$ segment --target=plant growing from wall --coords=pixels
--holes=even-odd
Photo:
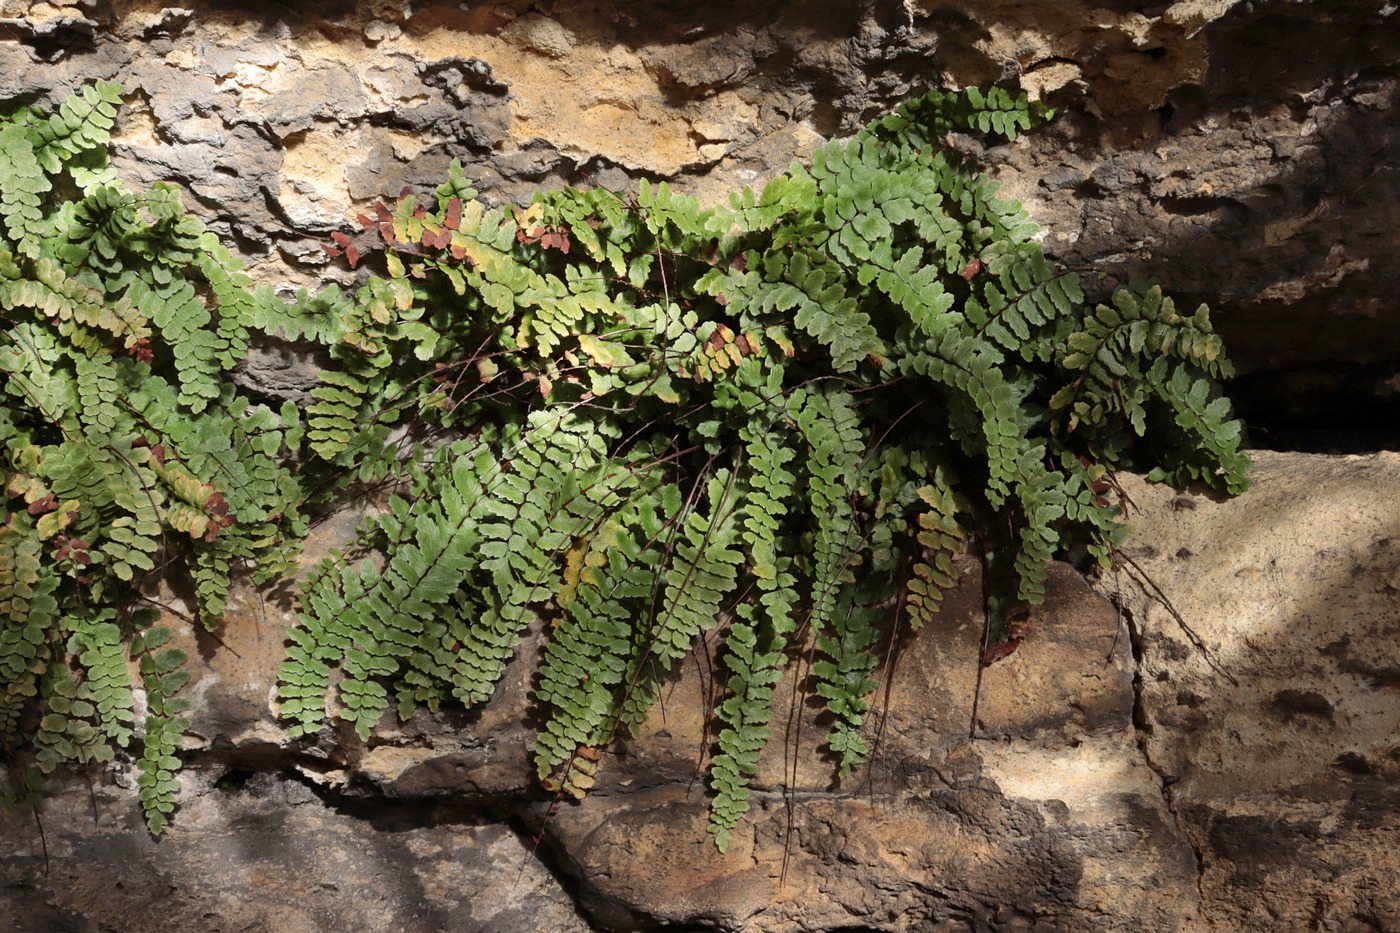
[[[0,477],[0,738],[11,768],[11,794],[34,795],[33,773],[48,774],[63,762],[106,761],[140,735],[137,779],[150,828],[159,833],[173,807],[186,700],[173,696],[186,681],[183,651],[165,646],[170,634],[141,603],[143,586],[178,564],[190,573],[199,621],[212,628],[223,612],[231,571],[243,567],[264,581],[284,574],[305,530],[303,477],[290,465],[302,442],[298,411],[290,404],[275,412],[240,395],[226,376],[246,354],[249,328],[280,326],[281,305],[253,292],[241,266],[203,225],[185,215],[177,190],[161,185],[139,198],[121,188],[107,165],[107,144],[120,98],[118,85],[98,83],[69,99],[52,117],[21,110],[0,125]]]
[[[287,304],[251,287],[235,261],[162,190],[137,200],[104,175],[100,155],[117,91],[102,85],[53,118],[25,114],[0,132],[0,310],[13,324],[0,349],[12,406],[0,419],[10,497],[0,534],[0,606],[10,607],[0,646],[10,706],[0,734],[35,751],[40,767],[107,754],[135,733],[125,659],[134,658],[149,696],[142,763],[153,830],[164,824],[178,761],[180,659],[129,605],[141,576],[182,555],[194,567],[202,618],[217,620],[232,568],[252,565],[263,580],[285,571],[311,500],[350,480],[395,480],[398,490],[355,542],[383,559],[323,561],[304,584],[279,688],[281,711],[300,735],[342,719],[366,738],[387,710],[485,701],[536,613],[553,616],[536,695],[550,712],[534,753],[545,786],[582,797],[611,739],[643,722],[666,673],[705,630],[722,627],[729,689],[718,705],[711,828],[721,849],[747,809],[748,785],[768,736],[775,688],[793,652],[813,642],[821,658],[812,668],[830,714],[829,748],[843,776],[869,752],[861,733],[877,665],[878,622],[893,599],[916,627],[932,615],[972,528],[992,518],[1015,529],[999,555],[1012,569],[1004,606],[1042,601],[1047,560],[1079,539],[1102,561],[1126,532],[1101,492],[1109,470],[1145,469],[1158,479],[1243,489],[1248,462],[1216,381],[1230,372],[1204,309],[1184,315],[1153,284],[1134,278],[1103,303],[1087,302],[1075,273],[1055,270],[1043,257],[1025,213],[967,160],[940,147],[950,130],[1014,137],[1049,113],[1002,90],[929,93],[721,209],[643,182],[635,198],[577,190],[538,194],[528,210],[487,210],[457,168],[433,196],[380,204],[329,251],[378,269],[352,299],[333,291]],[[226,380],[252,329],[319,342],[331,359],[305,413],[250,404]],[[70,155],[45,140],[80,139]]]

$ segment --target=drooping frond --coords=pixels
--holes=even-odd
[[[106,166],[106,148],[120,88],[100,83],[69,100],[53,116],[26,115],[0,124],[0,395],[0,484],[0,601],[8,610],[0,625],[0,745],[16,751],[11,788],[21,789],[66,763],[110,760],[115,750],[139,741],[140,797],[152,832],[160,832],[174,806],[185,700],[175,696],[186,678],[151,617],[128,609],[147,573],[182,565],[191,571],[203,624],[217,625],[234,574],[283,574],[301,534],[308,489],[299,475],[300,425],[295,405],[277,415],[239,395],[228,372],[244,357],[251,296],[241,265],[189,216],[168,185],[141,198],[125,190]],[[144,724],[137,721],[127,664],[139,664],[148,713]]]

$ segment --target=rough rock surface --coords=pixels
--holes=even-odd
[[[1158,782],[1138,752],[1132,728],[1131,660],[1127,638],[1116,638],[1116,613],[1068,567],[1056,567],[1049,606],[1032,619],[1033,635],[1010,660],[985,671],[976,741],[968,740],[980,636],[977,607],[981,587],[975,564],[968,564],[966,583],[954,593],[937,623],[900,641],[893,676],[870,715],[880,743],[872,766],[839,783],[816,748],[828,730],[809,697],[785,693],[774,712],[779,736],[756,778],[756,812],[736,830],[727,853],[719,855],[705,833],[706,801],[702,785],[690,783],[706,741],[707,683],[700,676],[683,676],[641,735],[607,758],[598,785],[582,804],[561,809],[544,827],[567,871],[583,878],[582,899],[595,917],[625,929],[646,917],[748,930],[834,930],[853,920],[878,930],[964,929],[1021,918],[1047,930],[1111,929],[1095,916],[1097,904],[1118,903],[1138,930],[1177,930],[1180,918],[1160,906],[1194,897],[1192,857],[1161,800]],[[1121,872],[1124,862],[1141,866],[1143,874]]]
[[[876,697],[880,747],[871,765],[839,785],[810,753],[826,728],[789,694],[776,722],[802,724],[764,763],[753,813],[722,858],[705,837],[703,788],[691,779],[708,743],[701,714],[712,686],[702,654],[684,669],[642,737],[612,750],[594,796],[556,812],[530,781],[529,674],[542,634],[534,633],[488,707],[385,725],[366,745],[338,732],[291,744],[274,714],[272,689],[293,607],[285,595],[242,591],[219,641],[184,630],[200,702],[178,818],[159,843],[143,834],[128,773],[57,786],[39,836],[32,815],[0,816],[0,929],[156,931],[342,930],[565,931],[667,924],[726,930],[975,930],[1366,931],[1400,929],[1400,625],[1400,457],[1330,458],[1260,454],[1255,488],[1233,503],[1126,482],[1138,527],[1125,568],[1098,585],[1124,605],[1123,618],[1065,567],[1021,650],[985,672],[975,740],[968,737],[977,630],[975,570],[935,625],[900,641],[888,692]],[[129,92],[117,139],[118,164],[131,183],[179,182],[193,208],[269,281],[309,286],[347,273],[326,264],[318,242],[378,196],[436,184],[457,157],[492,201],[523,201],[536,187],[575,183],[626,190],[642,177],[667,178],[707,200],[766,177],[927,84],[1019,83],[1062,111],[1056,125],[980,155],[1047,228],[1046,249],[1068,265],[1159,276],[1184,306],[1208,300],[1235,356],[1277,397],[1334,421],[1366,400],[1400,399],[1395,215],[1400,204],[1400,14],[1391,0],[1163,0],[902,0],[624,5],[591,0],[241,4],[0,0],[0,105],[55,102],[91,78],[121,80]],[[275,347],[247,362],[242,378],[274,395],[305,392],[315,365]],[[307,550],[313,560],[354,524],[347,512]]]
[[[403,930],[503,931],[676,928],[746,931],[1226,931],[1382,931],[1400,926],[1400,714],[1396,602],[1400,584],[1400,454],[1340,458],[1263,452],[1251,491],[1230,502],[1123,478],[1137,528],[1120,571],[1104,575],[1095,590],[1067,565],[1053,567],[1048,603],[1033,614],[1020,650],[984,671],[975,739],[969,737],[980,624],[978,568],[971,559],[935,623],[898,638],[869,720],[874,759],[841,783],[815,751],[826,728],[811,698],[783,691],[774,719],[778,734],[756,779],[754,810],[721,856],[704,832],[706,798],[694,774],[708,747],[705,713],[715,684],[702,649],[684,663],[639,737],[610,749],[591,797],[556,809],[529,779],[528,681],[541,636],[528,639],[491,702],[479,711],[425,714],[382,726],[367,744],[337,730],[289,743],[271,702],[282,633],[293,618],[274,598],[243,589],[220,636],[227,650],[200,650],[190,689],[201,694],[176,821],[158,843],[145,835],[128,772],[60,784],[44,818],[50,870],[31,814],[2,818],[3,922],[18,930]],[[358,517],[350,511],[317,529],[308,560],[347,535]],[[190,648],[210,648],[184,629]]]
[[[1244,368],[1400,361],[1393,297],[1400,285],[1393,219],[1400,207],[1400,14],[1391,0],[1182,0],[1149,4],[1124,0],[876,0],[617,4],[603,0],[505,0],[468,4],[418,0],[222,4],[199,0],[172,7],[155,0],[0,0],[0,103],[54,102],[92,78],[121,80],[129,93],[118,141],[119,164],[133,182],[178,181],[201,214],[255,261],[267,280],[315,285],[327,272],[317,243],[377,196],[439,183],[451,158],[461,158],[488,198],[525,201],[536,187],[572,183],[626,190],[641,177],[666,178],[710,201],[766,177],[928,84],[958,86],[1004,80],[1043,97],[1063,113],[1055,126],[983,156],[1047,228],[1046,248],[1061,261],[1112,275],[1156,274],[1183,303],[1209,302]]]
[[[54,789],[42,818],[42,835],[33,815],[6,818],[1,871],[0,930],[28,933],[118,931],[122,933],[444,933],[586,933],[591,929],[557,881],[531,854],[530,842],[506,826],[485,821],[481,809],[391,807],[386,810],[331,808],[304,785],[269,772],[187,770],[180,822],[157,841],[147,835],[129,791],[94,780],[92,791],[80,778]]]
[[[1161,776],[1172,809],[1201,861],[1202,914],[1222,930],[1400,930],[1400,610],[1400,454],[1332,458],[1259,454],[1253,489],[1232,503],[1128,481],[1138,531],[1126,552],[1138,565],[1119,574],[1140,653],[1141,719],[1147,761]],[[1157,599],[1132,579],[1147,578],[1163,591],[1190,631]]]

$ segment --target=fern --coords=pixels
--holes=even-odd
[[[726,639],[725,664],[732,673],[727,685],[732,694],[717,707],[716,714],[727,726],[718,733],[719,752],[711,764],[711,780],[716,794],[711,806],[710,830],[722,852],[727,848],[730,833],[748,810],[748,781],[758,770],[760,755],[769,738],[775,685],[781,680],[787,643],[795,628],[795,580],[790,556],[780,556],[778,536],[793,496],[796,475],[785,467],[798,456],[791,440],[780,427],[785,408],[754,393],[744,393],[741,401],[764,414],[742,429],[746,483],[743,520],[748,548],[748,565],[760,594],[757,604],[743,603]],[[782,385],[776,380],[763,387],[776,396]]]
[[[1014,97],[1004,88],[994,87],[985,92],[973,87],[961,92],[933,90],[920,97],[900,105],[894,113],[873,122],[865,132],[870,138],[916,149],[938,144],[945,135],[954,130],[994,133],[1013,141],[1018,134],[1052,118],[1055,113],[1038,102],[1030,102],[1023,93]]]
[[[80,93],[64,100],[57,113],[32,124],[31,134],[38,159],[46,172],[54,175],[82,154],[103,148],[108,143],[121,97],[121,86],[115,83],[97,82],[82,89]]]
[[[533,754],[538,777],[560,794],[586,795],[614,738],[640,728],[667,673],[707,629],[720,632],[728,689],[719,701],[710,829],[722,850],[740,823],[769,733],[775,692],[800,631],[815,645],[815,690],[827,701],[828,749],[844,777],[869,753],[864,727],[887,606],[899,605],[914,627],[928,622],[955,576],[955,559],[982,520],[1010,530],[987,559],[1009,571],[989,610],[1043,600],[1048,560],[1083,540],[1104,561],[1127,532],[1100,492],[1110,470],[1134,468],[1166,480],[1243,488],[1249,463],[1217,382],[1231,373],[1205,310],[1182,315],[1154,284],[1135,278],[1101,301],[1044,257],[1026,214],[970,161],[941,148],[949,131],[1016,137],[1051,114],[1005,89],[930,92],[721,209],[643,181],[634,198],[569,190],[538,194],[526,209],[485,206],[455,162],[436,191],[377,204],[326,251],[374,267],[357,288],[282,296],[253,279],[169,186],[128,192],[104,162],[119,88],[99,83],[46,117],[28,110],[0,123],[0,476],[0,739],[15,767],[6,800],[32,796],[39,776],[71,763],[135,756],[147,825],[159,833],[175,809],[185,716],[183,656],[130,601],[158,568],[182,566],[192,579],[201,624],[217,628],[238,574],[260,584],[288,576],[311,515],[354,483],[388,490],[387,507],[346,547],[306,575],[277,690],[281,713],[299,737],[343,721],[367,741],[387,713],[487,701],[527,628],[543,611],[551,623],[535,692],[544,723]],[[254,336],[313,345],[323,368],[306,404],[263,405],[228,378]]]
[[[188,682],[188,673],[177,669],[186,662],[185,652],[174,648],[161,649],[170,639],[169,629],[153,627],[133,636],[131,650],[138,662],[147,695],[148,712],[143,739],[143,752],[136,764],[139,773],[136,779],[150,832],[158,834],[168,822],[180,785],[176,775],[181,765],[175,753],[183,733],[189,726],[189,720],[177,715],[189,709],[190,701],[172,696]]]
[[[39,256],[39,237],[46,233],[42,207],[45,195],[52,189],[52,184],[40,166],[30,133],[23,126],[11,125],[0,128],[0,199],[0,244],[31,258]]]
[[[360,236],[338,235],[332,253],[355,261],[383,249],[388,278],[371,278],[344,320],[342,367],[325,375],[310,414],[313,445],[340,462],[387,412],[403,412],[415,381],[444,387],[420,396],[419,413],[436,406],[452,425],[490,425],[475,453],[482,511],[456,519],[483,537],[469,574],[479,589],[459,592],[417,623],[433,634],[409,663],[343,664],[377,712],[396,690],[403,715],[417,702],[485,699],[534,607],[553,596],[562,612],[545,652],[537,697],[551,708],[534,757],[547,786],[581,796],[594,782],[606,744],[645,716],[660,676],[732,602],[734,618],[725,636],[730,695],[721,701],[711,829],[722,848],[745,811],[795,619],[807,619],[823,656],[813,667],[834,724],[828,741],[843,776],[868,752],[860,730],[874,682],[877,609],[901,583],[913,625],[933,614],[975,514],[999,514],[1016,531],[1003,560],[1014,572],[1013,601],[1041,601],[1048,562],[1082,528],[1101,558],[1125,533],[1094,489],[1109,468],[1154,462],[1168,476],[1241,483],[1246,462],[1211,381],[1226,374],[1204,318],[1187,324],[1134,283],[1139,317],[1159,325],[1151,341],[1119,333],[1110,313],[1088,308],[1077,275],[1056,271],[1042,254],[1024,210],[965,159],[936,150],[950,130],[1017,135],[1050,115],[1036,103],[999,91],[928,94],[763,188],[734,195],[729,208],[701,210],[693,200],[645,183],[631,202],[600,192],[554,192],[508,214],[477,203],[457,171],[429,204],[407,196],[362,218]],[[333,642],[295,634],[296,671],[286,684],[293,713],[320,722]],[[616,450],[571,448],[540,458],[576,407]],[[330,615],[369,598],[375,578],[364,570],[335,593],[309,596]],[[682,483],[637,480],[646,458],[679,443],[656,426],[670,420],[689,446],[663,458]],[[453,360],[458,376],[390,372],[386,360]],[[1121,348],[1121,363],[1071,351],[1093,339]],[[414,538],[381,535],[390,566]],[[1101,373],[1095,365],[1131,373],[1134,394],[1114,410],[1123,372]],[[446,496],[439,469],[415,495]],[[343,631],[335,644],[352,650],[375,639]],[[526,417],[493,401],[542,405]],[[1170,430],[1169,453],[1151,446]]]
[[[653,619],[642,627],[642,637],[649,649],[636,665],[621,717],[622,724],[630,729],[640,725],[658,695],[661,678],[674,662],[689,651],[697,635],[717,622],[721,604],[733,590],[743,553],[733,547],[737,533],[734,491],[728,474],[720,473],[709,478],[704,492],[708,507],[705,513],[693,508],[678,525],[669,565],[664,576],[663,604]]]
[[[968,534],[957,520],[959,508],[943,469],[936,469],[930,478],[931,482],[918,488],[916,495],[928,507],[917,515],[918,530],[916,540],[923,550],[918,561],[911,565],[906,597],[912,626],[917,628],[931,620],[941,600],[941,593],[955,584],[957,576],[952,559]]]
[[[562,766],[579,761],[579,749],[600,749],[612,739],[620,723],[623,703],[638,671],[640,656],[648,647],[639,635],[645,628],[643,621],[654,614],[664,559],[663,538],[681,517],[682,497],[676,486],[667,486],[656,496],[643,498],[620,510],[577,546],[567,570],[561,605],[567,615],[555,626],[542,667],[538,696],[554,708],[534,750],[538,776],[547,778]],[[587,773],[569,771],[566,785],[571,792],[585,792]]]
[[[399,499],[393,512],[397,546],[391,560],[381,571],[366,561],[335,573],[327,566],[307,588],[302,618],[307,634],[294,636],[301,650],[291,650],[282,675],[291,685],[283,691],[283,713],[300,721],[294,732],[311,731],[323,718],[329,658],[344,659],[345,679],[340,686],[342,717],[353,724],[364,739],[389,706],[388,692],[374,677],[397,675],[425,633],[426,618],[455,593],[472,561],[472,550],[482,539],[466,520],[472,503],[455,488],[432,500],[420,499],[415,510]]]
[[[308,489],[288,455],[300,453],[301,427],[294,407],[276,415],[239,398],[226,373],[246,351],[246,329],[256,306],[240,265],[184,211],[175,190],[164,186],[144,198],[124,190],[104,164],[119,87],[100,83],[65,103],[53,117],[26,114],[0,128],[0,317],[0,390],[7,402],[0,423],[0,475],[8,495],[0,507],[0,601],[8,608],[0,632],[0,742],[43,775],[70,761],[108,760],[140,736],[141,798],[151,830],[159,833],[173,807],[184,706],[174,653],[156,651],[161,638],[147,617],[125,609],[145,576],[161,565],[189,562],[205,625],[216,625],[234,572],[290,565]],[[141,664],[149,717],[139,729],[126,664],[129,657]],[[16,787],[31,786],[19,766]]]
[[[133,700],[121,628],[115,623],[116,613],[109,609],[93,614],[75,614],[74,630],[67,649],[78,657],[86,672],[79,696],[92,706],[99,727],[118,747],[126,747],[132,738],[134,717]],[[109,745],[105,754],[110,757],[111,750]]]

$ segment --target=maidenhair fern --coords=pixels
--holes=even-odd
[[[108,135],[120,100],[118,85],[96,84],[46,118],[26,110],[0,125],[0,474],[5,494],[0,503],[0,733],[10,769],[9,797],[26,794],[34,779],[68,762],[103,761],[138,739],[141,798],[152,831],[159,832],[173,808],[185,701],[174,696],[184,683],[182,651],[161,647],[171,634],[148,612],[131,610],[145,580],[181,561],[191,574],[190,613],[212,628],[223,612],[231,574],[247,569],[266,577],[283,574],[305,528],[306,478],[294,467],[303,431],[294,405],[275,412],[237,394],[227,372],[246,352],[246,322],[256,319],[248,278],[216,238],[184,213],[177,190],[164,185],[143,196],[123,190],[106,164]],[[144,692],[146,715],[138,722],[133,691]]]
[[[572,794],[587,791],[607,741],[640,723],[662,673],[704,629],[729,619],[725,653],[731,694],[720,701],[713,826],[722,847],[741,816],[793,638],[811,638],[822,656],[812,668],[832,715],[831,749],[843,775],[869,752],[860,733],[874,679],[882,608],[899,588],[915,625],[933,613],[975,516],[999,514],[1016,529],[1004,561],[1014,570],[1012,600],[1041,601],[1048,560],[1082,532],[1101,558],[1124,534],[1096,485],[1110,468],[1156,468],[1164,478],[1241,485],[1247,464],[1213,380],[1228,374],[1203,311],[1184,318],[1150,288],[1132,281],[1107,304],[1087,305],[1076,274],[1055,270],[1042,254],[1024,211],[966,160],[936,147],[950,129],[1014,136],[1046,116],[1039,106],[997,90],[925,96],[764,187],[736,195],[728,209],[700,210],[694,200],[643,181],[636,199],[573,190],[537,196],[528,211],[487,211],[457,175],[426,203],[410,195],[361,218],[360,236],[338,235],[336,249],[354,262],[383,249],[387,278],[371,277],[346,320],[345,342],[361,351],[316,392],[322,457],[342,457],[392,412],[466,430],[500,479],[481,484],[482,515],[460,515],[492,544],[461,568],[461,588],[433,618],[461,618],[456,606],[485,601],[452,643],[466,660],[423,655],[389,677],[420,695],[480,699],[535,607],[552,597],[561,611],[543,660],[538,697],[552,708],[535,755],[541,778]],[[561,410],[583,414],[609,442],[607,452],[566,454],[545,470],[532,453],[551,442]],[[354,601],[382,575],[369,564],[326,580],[325,606]],[[290,687],[314,672],[318,723],[330,673],[293,656],[284,673]],[[332,636],[337,623],[309,612],[299,646]],[[340,690],[341,717],[357,718],[362,699]],[[497,526],[520,523],[529,533],[508,538]],[[562,508],[570,495],[597,508]],[[436,500],[442,482],[414,492]],[[526,517],[526,502],[555,509]]]
[[[1248,463],[1217,381],[1230,373],[1204,309],[1181,315],[1155,285],[1135,278],[1100,302],[1045,258],[1023,208],[942,140],[952,130],[1013,138],[1049,117],[1044,107],[1002,90],[929,93],[725,207],[702,209],[693,198],[643,180],[634,198],[603,191],[539,193],[528,208],[487,209],[456,165],[437,191],[378,204],[327,251],[374,268],[356,292],[283,297],[258,286],[164,186],[142,196],[123,190],[100,160],[117,89],[100,84],[50,119],[26,112],[0,129],[0,364],[9,407],[0,411],[8,503],[0,514],[0,732],[41,770],[102,757],[140,737],[141,798],[157,832],[173,808],[183,716],[181,657],[149,617],[125,609],[144,577],[179,559],[192,571],[195,614],[215,625],[236,571],[267,581],[287,572],[313,500],[352,480],[390,485],[387,508],[304,580],[278,693],[293,736],[345,721],[365,740],[388,713],[487,700],[530,623],[543,613],[550,623],[535,693],[544,713],[534,761],[546,788],[581,797],[595,783],[609,742],[642,726],[666,674],[706,630],[719,630],[728,677],[711,764],[712,830],[722,850],[746,812],[780,681],[795,652],[816,651],[811,673],[830,714],[826,745],[843,777],[869,754],[864,721],[891,612],[923,625],[955,578],[954,557],[985,520],[1010,530],[991,558],[1009,570],[1000,609],[1044,599],[1047,561],[1081,540],[1103,561],[1125,532],[1101,492],[1109,470],[1149,469],[1155,478],[1243,489]],[[305,411],[246,398],[226,378],[253,333],[319,344],[327,361]],[[127,660],[136,665],[149,714],[137,723]],[[33,789],[21,769],[13,795]]]

